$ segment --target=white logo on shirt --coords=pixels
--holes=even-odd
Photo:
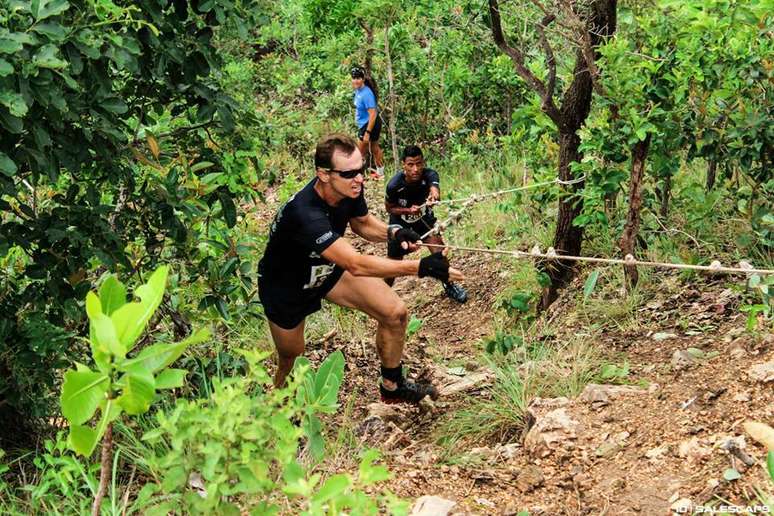
[[[333,236],[333,231],[329,231],[327,232],[315,240],[316,244],[321,244],[328,240]]]
[[[320,287],[323,283],[333,272],[335,266],[331,264],[327,264],[323,265],[316,265],[311,267],[310,275],[310,279],[308,283],[304,285],[303,289],[311,289]]]

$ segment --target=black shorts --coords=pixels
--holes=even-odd
[[[378,141],[382,127],[381,120],[378,113],[373,127],[371,131],[369,141],[376,143]],[[359,128],[358,135],[359,140],[363,140],[368,124],[367,123]]]
[[[405,222],[399,223],[402,227],[414,230],[418,235],[423,235],[432,229],[435,224],[437,219],[433,216],[431,217],[425,216],[418,221],[410,224]],[[387,247],[387,256],[390,258],[400,258],[412,252],[401,247],[400,243],[394,240],[389,240]],[[391,224],[396,223],[391,220]]]
[[[259,297],[264,309],[264,313],[269,321],[287,330],[295,328],[309,315],[321,309],[321,301],[336,284],[343,274],[345,270],[337,266],[321,286],[312,290],[303,290],[299,292],[289,292],[286,287],[259,280]]]

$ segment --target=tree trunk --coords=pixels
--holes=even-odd
[[[565,181],[574,179],[571,170],[571,163],[581,161],[582,155],[579,150],[580,138],[576,132],[583,126],[590,111],[593,89],[592,78],[582,50],[576,50],[573,80],[563,94],[560,111],[559,136],[559,179]],[[583,236],[583,228],[575,226],[572,222],[581,212],[583,208],[582,200],[575,196],[565,196],[560,199],[553,245],[558,254],[580,255]],[[615,32],[617,0],[595,0],[591,5],[591,17],[589,21],[591,42],[594,48]],[[559,260],[547,265],[547,271],[551,284],[542,292],[541,307],[545,310],[558,296],[558,291],[569,283],[574,274],[573,263]],[[584,189],[584,181],[569,187],[574,194]],[[599,57],[595,50],[594,57]]]
[[[629,200],[629,206],[625,226],[620,241],[620,248],[624,256],[629,254],[634,255],[635,247],[641,221],[640,212],[642,205],[642,186],[647,156],[652,135],[648,134],[645,140],[637,142],[632,149]],[[635,265],[624,265],[627,288],[632,289],[638,284],[638,272]]]
[[[665,177],[663,182],[663,186],[660,193],[661,200],[660,213],[660,217],[665,220],[667,219],[669,211],[669,206],[671,198],[671,193],[672,177],[671,173]]]
[[[374,39],[373,30],[370,26],[363,22],[361,22],[361,26],[365,32],[366,40],[366,51],[364,63],[363,67],[366,71],[366,75],[369,77],[373,77],[372,70],[372,58],[374,49],[373,44]]]
[[[716,171],[717,163],[715,159],[711,159],[708,164],[706,180],[706,191],[709,192],[713,189],[716,181]]]
[[[99,487],[94,500],[92,508],[92,516],[99,516],[102,501],[107,490],[107,486],[111,475],[112,466],[113,428],[113,424],[109,423],[103,436],[101,452],[100,479]]]
[[[397,145],[396,128],[396,108],[394,82],[389,41],[389,23],[385,28],[384,39],[384,43],[388,78],[388,82],[390,90],[389,95],[390,113],[389,117],[390,121],[389,127],[390,129],[391,143],[394,165],[394,170],[400,170],[400,165]]]
[[[572,222],[580,213],[583,205],[572,196],[566,196],[560,199],[553,246],[558,254],[578,255],[580,253],[583,234],[583,227],[575,226]],[[541,305],[543,309],[547,309],[558,296],[558,290],[566,285],[571,279],[574,273],[573,262],[559,260],[546,265],[546,271],[551,281],[550,285],[544,289]],[[574,179],[570,168],[571,163],[579,161],[582,157],[579,151],[580,137],[574,132],[569,133],[560,133],[559,138],[560,145],[559,158],[559,179],[566,181]],[[572,191],[576,192],[582,188],[582,183],[572,185]]]

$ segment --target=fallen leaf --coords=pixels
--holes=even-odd
[[[774,429],[768,425],[763,423],[751,421],[746,421],[743,425],[746,431],[752,438],[765,446],[769,452],[774,452]]]
[[[735,469],[733,468],[729,468],[725,470],[723,474],[723,478],[727,481],[732,481],[737,480],[741,478],[741,474]]]

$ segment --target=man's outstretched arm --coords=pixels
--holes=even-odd
[[[408,260],[398,261],[371,255],[359,254],[345,238],[338,238],[321,254],[325,259],[338,265],[355,276],[367,276],[384,278],[415,275],[436,277],[437,279],[459,281],[465,278],[459,270],[448,267],[448,262],[438,253],[425,257],[420,260]]]
[[[354,233],[369,241],[378,243],[387,241],[388,237],[388,228],[387,224],[373,215],[369,213],[361,217],[355,217],[350,220],[350,226]]]

